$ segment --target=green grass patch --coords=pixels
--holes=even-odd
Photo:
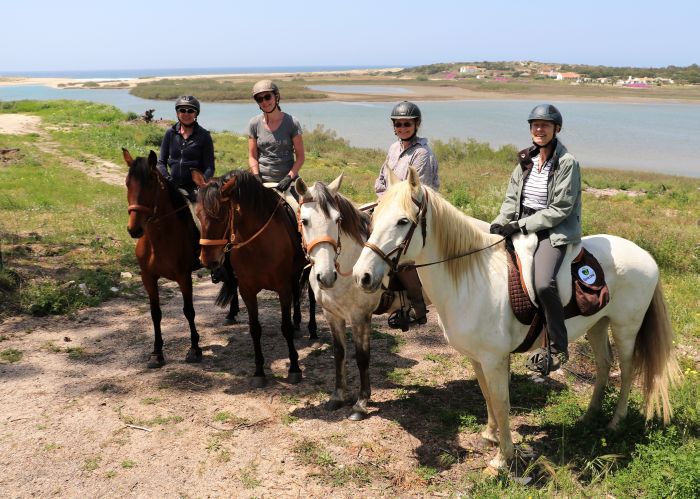
[[[251,462],[239,471],[239,477],[242,484],[245,489],[253,489],[262,485],[262,481],[257,477],[257,464]]]
[[[322,467],[329,467],[334,465],[335,461],[327,449],[324,448],[318,443],[308,439],[303,439],[295,444],[292,450],[293,452],[302,463],[308,465],[312,464]]]
[[[126,469],[130,469],[135,467],[136,466],[136,462],[130,459],[124,459],[120,464],[121,468]]]
[[[23,358],[23,354],[20,350],[12,349],[7,349],[0,351],[0,361],[8,363],[14,363],[18,362]]]

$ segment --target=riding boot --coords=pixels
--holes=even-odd
[[[397,272],[398,278],[406,290],[406,293],[415,315],[414,321],[419,324],[424,324],[428,321],[426,317],[427,311],[422,292],[422,286],[416,269],[412,267],[406,268],[399,268]]]

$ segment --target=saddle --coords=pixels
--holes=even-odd
[[[566,319],[580,315],[589,316],[598,312],[608,304],[610,297],[603,270],[595,256],[580,244],[568,247],[557,278],[557,282],[562,303],[567,303],[564,307],[564,314]],[[530,350],[537,337],[544,333],[542,343],[546,346],[548,336],[543,315],[539,309],[534,292],[532,265],[534,250],[533,239],[536,245],[536,236],[517,237],[512,240],[517,249],[507,244],[508,282],[509,295],[512,311],[520,323],[531,326],[525,339],[513,352],[520,353]],[[569,273],[562,270],[569,268]],[[521,254],[525,262],[521,262]]]

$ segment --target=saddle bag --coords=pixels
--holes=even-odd
[[[610,299],[609,290],[605,280],[604,271],[595,257],[584,248],[581,251],[571,264],[571,271],[573,286],[573,290],[571,302],[565,308],[565,314],[567,317],[577,315],[589,316],[595,314],[607,305]]]

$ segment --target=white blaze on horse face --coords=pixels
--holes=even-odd
[[[313,244],[321,238],[328,238],[338,243],[340,242],[339,226],[340,212],[330,207],[328,217],[323,213],[318,202],[306,202],[301,206],[300,213],[303,234],[309,257],[313,265],[310,277],[317,279],[320,287],[325,289],[333,287],[337,278],[337,274],[335,266],[336,254],[334,246],[328,242],[322,242],[318,244]]]

